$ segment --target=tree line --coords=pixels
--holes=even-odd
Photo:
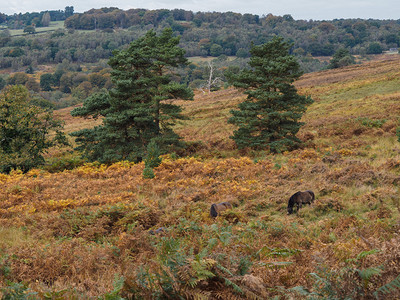
[[[50,21],[63,21],[65,20],[74,14],[74,6],[68,6],[63,10],[49,10],[38,12],[29,12],[10,15],[5,14],[0,12],[0,24],[5,24],[8,28],[13,29],[20,29],[24,28],[28,26],[40,27],[44,27],[48,26]]]
[[[65,29],[46,36],[26,37],[27,41],[23,42],[23,38],[11,38],[4,29],[0,35],[0,68],[10,67],[13,61],[19,61],[15,64],[60,62],[64,59],[82,62],[94,62],[111,56],[112,50],[125,46],[151,29],[159,32],[166,28],[172,28],[175,34],[181,36],[181,45],[186,51],[186,57],[199,56],[210,56],[217,57],[221,55],[244,57],[248,57],[251,43],[258,45],[265,43],[271,36],[278,35],[294,43],[291,52],[307,62],[307,56],[330,56],[343,47],[353,55],[379,54],[386,50],[399,47],[400,39],[400,20],[348,19],[337,19],[329,21],[295,20],[289,15],[277,16],[270,14],[262,16],[229,12],[195,12],[178,9],[171,10],[163,9],[155,10],[137,9],[123,10],[113,7],[108,8],[92,9],[84,13],[74,13],[65,20]],[[94,30],[90,33],[77,33],[76,30]],[[50,14],[52,21],[57,19]]]
[[[105,29],[128,28],[135,26],[152,26],[156,28],[170,27],[182,36],[182,45],[186,50],[188,56],[199,55],[206,55],[217,56],[221,54],[233,55],[249,53],[249,41],[259,44],[264,43],[269,35],[279,35],[294,42],[294,49],[300,52],[309,53],[314,56],[329,56],[342,47],[351,49],[352,54],[374,53],[391,48],[399,46],[399,38],[400,20],[348,19],[337,19],[330,21],[294,20],[290,15],[276,16],[270,14],[261,17],[257,15],[228,12],[194,12],[181,9],[168,10],[164,9],[155,10],[131,9],[126,11],[110,7],[112,8],[93,9],[81,14],[76,14],[66,19],[65,28],[82,29]],[[200,52],[192,51],[191,43],[197,43]],[[381,49],[370,47],[372,42],[380,44]]]

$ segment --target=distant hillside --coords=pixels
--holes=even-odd
[[[400,93],[400,55],[384,55],[374,61],[338,69],[305,74],[295,83],[300,93],[310,95],[315,101],[308,109],[302,120],[307,124],[300,130],[300,136],[316,147],[348,147],[356,150],[362,142],[360,136],[364,137],[370,142],[383,142],[385,136],[390,140],[395,139],[395,133],[400,113],[400,105],[398,101]],[[235,89],[229,89],[208,93],[197,92],[194,101],[183,101],[179,102],[189,120],[177,126],[176,131],[188,141],[202,141],[203,155],[211,150],[218,152],[230,151],[233,147],[233,143],[229,138],[233,130],[233,126],[226,123],[230,115],[229,111],[234,108],[245,97]],[[69,117],[70,107],[58,112],[66,120],[66,128],[68,132],[89,126],[90,122],[86,119],[81,125],[82,119]]]
[[[380,54],[385,51],[397,52],[400,42],[400,20],[346,19],[337,19],[329,21],[295,20],[290,15],[276,16],[270,14],[263,16],[230,12],[195,12],[178,9],[171,10],[163,9],[154,10],[138,9],[122,10],[114,7],[95,9],[82,13],[73,13],[73,6],[64,11],[50,11],[52,21],[65,19],[65,30],[37,38],[30,36],[27,41],[10,39],[6,30],[2,30],[0,37],[0,57],[0,68],[12,67],[12,61],[18,60],[18,64],[27,65],[34,63],[60,63],[65,59],[71,62],[92,63],[111,56],[112,50],[122,47],[151,29],[158,31],[166,27],[171,27],[177,35],[181,35],[181,45],[186,51],[187,57],[202,56],[220,57],[225,56],[248,57],[251,43],[263,44],[276,34],[294,43],[292,51],[301,62],[306,72],[322,70],[327,64],[312,57],[331,56],[340,48],[346,48],[354,55]],[[0,28],[19,29],[23,30],[27,25],[44,26],[41,22],[44,12],[9,16],[0,13]],[[18,59],[6,57],[10,48],[21,48],[26,53],[18,55]]]
[[[189,56],[204,55],[217,56],[221,54],[230,55],[244,55],[250,46],[250,42],[257,44],[264,43],[271,35],[280,35],[294,42],[294,51],[300,54],[310,54],[314,56],[330,56],[340,47],[349,48],[353,54],[375,54],[399,46],[400,21],[390,20],[337,19],[330,21],[294,20],[290,15],[276,16],[270,14],[261,17],[257,15],[228,12],[223,13],[215,12],[195,12],[179,9],[171,10],[161,9],[157,10],[131,9],[126,11],[116,8],[91,9],[83,14],[75,14],[65,20],[65,28],[84,29],[88,30],[99,29],[132,28],[145,26],[159,28],[170,26],[178,33],[182,35],[182,42]]]

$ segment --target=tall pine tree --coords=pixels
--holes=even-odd
[[[187,87],[172,80],[173,69],[188,62],[184,56],[184,50],[178,47],[180,37],[174,37],[171,29],[165,29],[158,37],[154,31],[150,31],[143,37],[131,43],[127,49],[114,52],[108,64],[113,68],[112,75],[112,80],[115,86],[109,93],[96,94],[87,98],[81,108],[77,108],[72,111],[72,116],[95,117],[103,117],[103,124],[92,129],[86,129],[73,133],[79,145],[77,149],[83,151],[85,157],[92,161],[111,162],[122,160],[139,161],[145,156],[148,143],[152,140],[156,142],[162,153],[168,152],[173,147],[180,146],[180,137],[171,129],[178,119],[184,119],[181,107],[170,102],[174,99],[193,99],[193,92]]]
[[[239,149],[249,147],[255,149],[268,149],[272,152],[284,151],[295,147],[300,141],[296,136],[302,124],[300,120],[307,106],[314,101],[309,97],[299,95],[292,83],[302,75],[299,65],[294,56],[289,54],[290,45],[280,37],[275,37],[270,41],[262,45],[252,47],[250,51],[251,55],[249,64],[251,68],[245,69],[238,73],[229,75],[230,82],[236,87],[243,90],[247,97],[245,101],[239,104],[239,110],[231,110],[232,116],[228,122],[238,127],[232,137]]]

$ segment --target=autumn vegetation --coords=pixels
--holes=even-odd
[[[33,169],[24,174],[19,170],[0,175],[0,279],[3,297],[19,296],[23,299],[86,299],[90,298],[111,299],[294,299],[396,299],[400,297],[400,239],[399,235],[400,209],[399,191],[400,147],[396,134],[400,109],[400,60],[396,54],[363,64],[303,75],[295,84],[299,93],[314,100],[301,119],[305,124],[297,134],[303,145],[295,151],[272,154],[261,150],[237,149],[231,138],[235,127],[227,122],[233,110],[246,96],[231,87],[210,93],[196,92],[194,101],[175,101],[189,119],[175,125],[174,129],[189,146],[180,152],[161,156],[161,164],[154,168],[154,178],[143,178],[145,162],[135,163],[123,161],[108,165],[97,163],[84,163],[73,153],[66,154],[57,149],[49,153],[48,164],[41,169]],[[288,198],[297,191],[312,189],[317,197],[313,205],[304,207],[296,214],[286,216]],[[71,107],[54,112],[66,122],[64,129],[66,133],[98,125],[99,121],[70,116]],[[234,206],[214,219],[209,216],[210,204],[228,201]],[[162,228],[156,235],[149,233]]]

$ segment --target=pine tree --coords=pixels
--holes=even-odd
[[[167,153],[173,147],[180,146],[180,137],[171,129],[178,119],[184,119],[181,107],[171,103],[171,99],[193,99],[193,92],[185,86],[172,80],[173,68],[187,63],[184,54],[184,50],[178,47],[180,37],[174,37],[171,29],[165,29],[158,37],[154,31],[147,32],[145,36],[131,43],[127,49],[113,52],[114,56],[109,61],[109,65],[113,68],[111,76],[115,86],[109,93],[92,95],[86,99],[82,107],[72,111],[73,116],[95,117],[103,116],[103,124],[92,129],[85,129],[72,134],[77,137],[76,142],[80,145],[77,149],[83,151],[85,156],[91,161],[110,162],[122,160],[141,161],[146,154],[146,147],[153,138],[162,153]]]
[[[236,87],[243,90],[247,97],[245,101],[239,104],[239,110],[231,110],[233,116],[229,119],[229,123],[239,126],[232,137],[239,149],[249,147],[255,149],[268,149],[272,152],[284,151],[295,147],[301,141],[295,136],[303,124],[299,121],[306,110],[306,106],[314,101],[309,97],[299,95],[292,83],[302,75],[299,65],[294,56],[289,54],[290,45],[280,37],[275,37],[270,41],[262,45],[252,47],[250,51],[251,55],[249,64],[251,68],[245,69],[238,73],[229,75],[230,82]]]

